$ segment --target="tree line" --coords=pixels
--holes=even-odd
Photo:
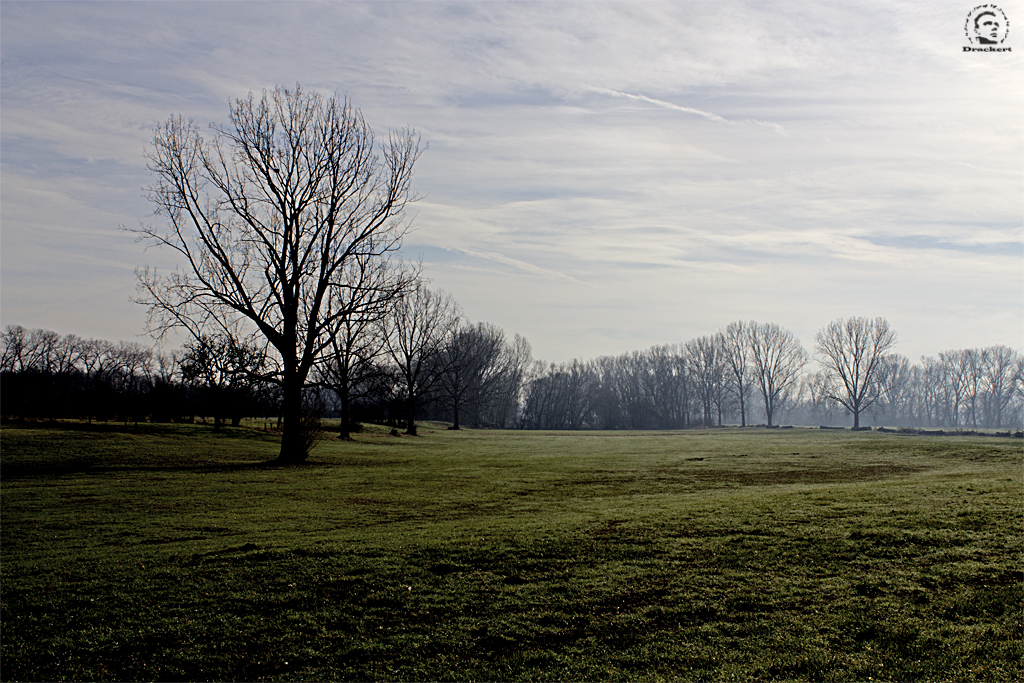
[[[793,424],[861,427],[865,415],[878,425],[959,429],[1019,427],[1024,423],[1024,356],[1008,346],[997,345],[979,349],[949,350],[912,364],[906,357],[892,352],[897,336],[884,319],[851,318],[832,322],[815,335],[816,368],[807,369],[812,357],[792,334],[774,323],[733,322],[720,331],[679,344],[653,346],[649,350],[559,364],[535,364],[525,388],[520,427],[538,429],[666,429],[758,424],[774,427],[784,420]]]
[[[517,427],[521,391],[531,363],[531,347],[521,335],[508,339],[501,328],[487,323],[469,323],[449,295],[418,284],[394,300],[386,315],[377,316],[358,332],[336,339],[311,372],[303,392],[304,418],[317,422],[324,416],[339,416],[339,436],[345,437],[364,420],[405,427],[407,433],[416,434],[416,420],[434,418],[474,427]],[[278,381],[279,362],[265,346],[258,346],[245,337],[221,332],[200,335],[170,353],[134,342],[109,342],[12,325],[0,332],[0,380],[3,386],[3,413],[6,417],[109,419],[168,421],[192,421],[197,417],[212,418],[215,431],[228,421],[236,426],[247,416],[275,417],[281,427],[284,397]]]
[[[7,417],[58,418],[80,418],[89,420],[162,421],[193,419],[197,416],[217,416],[216,427],[226,418],[238,425],[243,416],[277,414],[276,395],[266,387],[233,371],[241,359],[237,351],[219,343],[198,344],[170,354],[135,342],[114,342],[61,334],[43,329],[28,330],[18,325],[10,325],[1,334],[0,380],[3,388],[2,414]]]
[[[879,425],[957,429],[1020,427],[1024,421],[1024,356],[1007,346],[945,351],[916,363],[892,351],[896,335],[883,318],[835,320],[816,334],[817,369],[806,369],[811,357],[792,334],[773,323],[733,322],[718,332],[679,344],[654,346],[647,350],[558,364],[532,361],[530,344],[518,334],[510,339],[498,325],[467,322],[452,297],[419,284],[396,299],[388,314],[337,340],[312,373],[304,392],[307,410],[316,421],[322,416],[340,417],[338,435],[344,438],[362,422],[386,423],[416,434],[416,419],[441,420],[459,426],[531,429],[669,429],[758,424],[860,425],[865,415]],[[134,342],[110,342],[9,325],[2,334],[3,413],[8,416],[173,421],[212,418],[215,430],[228,421],[237,426],[243,416],[281,417],[283,400],[267,350],[226,334],[204,335],[167,354]]]

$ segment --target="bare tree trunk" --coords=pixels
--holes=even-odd
[[[414,396],[409,398],[407,408],[407,426],[406,433],[413,436],[417,436],[417,431],[415,421],[415,412],[416,400]]]
[[[350,433],[351,422],[350,411],[349,389],[347,378],[342,378],[340,396],[341,402],[340,419],[339,438],[347,440],[351,438]]]
[[[278,458],[279,462],[291,464],[304,462],[308,456],[301,431],[302,417],[302,384],[297,381],[297,374],[295,369],[286,367],[284,374],[283,401],[282,411],[284,420],[280,453]]]

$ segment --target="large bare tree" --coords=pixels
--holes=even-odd
[[[251,95],[232,104],[228,126],[212,127],[208,140],[193,120],[173,116],[156,129],[148,167],[158,178],[148,195],[167,224],[161,227],[142,226],[136,230],[145,244],[172,248],[184,263],[164,278],[147,268],[139,272],[140,302],[149,306],[149,328],[158,335],[174,327],[186,327],[196,338],[209,327],[232,327],[243,320],[274,349],[280,365],[276,378],[282,387],[284,428],[279,459],[284,462],[302,462],[309,454],[301,432],[303,391],[311,369],[329,343],[329,332],[343,313],[329,306],[333,292],[344,280],[339,276],[353,259],[387,255],[398,248],[408,226],[401,217],[411,195],[412,168],[421,152],[419,138],[410,130],[395,132],[380,145],[358,109],[337,96],[327,97],[295,87]]]
[[[792,332],[785,330],[775,323],[753,323],[749,323],[748,332],[753,376],[763,401],[768,426],[772,427],[774,418],[777,412],[786,402],[795,388],[803,368],[807,361],[807,353]]]
[[[884,318],[853,317],[848,319],[837,319],[816,333],[816,351],[820,355],[823,366],[830,380],[829,397],[840,404],[853,414],[855,429],[860,427],[860,414],[879,398],[878,380],[884,357],[896,343],[896,334]]]

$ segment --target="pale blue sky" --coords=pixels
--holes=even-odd
[[[538,358],[557,360],[619,353],[708,334],[739,318],[776,322],[795,331],[810,351],[814,332],[835,317],[885,315],[900,334],[898,350],[913,358],[947,349],[1002,343],[1024,348],[1024,68],[1024,2],[999,3],[1010,20],[1009,53],[964,53],[964,24],[971,2],[786,2],[566,3],[208,2],[0,3],[1,322],[111,339],[132,339],[143,332],[144,309],[129,302],[137,265],[169,266],[169,254],[142,251],[118,226],[150,220],[142,188],[151,182],[142,154],[156,124],[173,113],[224,123],[229,99],[281,83],[347,93],[378,132],[411,125],[429,145],[417,168],[413,227],[404,251],[422,257],[433,285],[451,291],[473,321],[489,321],[528,337]]]

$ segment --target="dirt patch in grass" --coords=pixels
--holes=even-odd
[[[724,477],[740,486],[768,486],[777,485],[847,483],[866,481],[875,481],[924,471],[926,467],[886,463],[870,465],[829,467],[821,469],[801,469],[760,472],[709,473],[704,480],[710,482],[717,478]]]

